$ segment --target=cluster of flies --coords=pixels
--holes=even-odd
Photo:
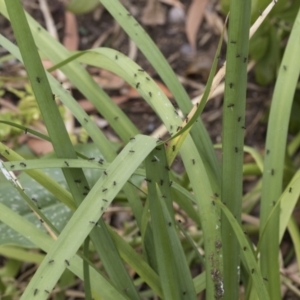
[[[140,68],[140,69],[137,70],[137,73],[134,73],[134,77],[136,78],[138,77],[138,73],[141,72],[145,72],[145,70],[144,70]],[[135,87],[137,89],[139,89],[141,85],[141,83],[140,82],[136,82]],[[148,94],[151,99],[152,96],[152,92],[150,91],[149,90]],[[116,53],[115,58],[115,60],[118,60],[119,57]],[[147,81],[150,81],[150,78],[146,76],[147,77],[145,77]]]
[[[138,73],[141,72],[145,72],[145,70],[141,69],[136,70],[139,72],[135,73],[134,72],[134,77],[136,78],[138,77]],[[139,89],[141,86],[141,82],[136,82],[135,87],[137,89]],[[149,91],[148,94],[150,98],[152,97],[152,93],[153,92]],[[145,77],[148,82],[150,81],[150,78],[146,76],[147,77]]]
[[[39,289],[35,288],[37,289],[34,289],[33,294],[35,296],[39,293]],[[69,260],[65,259],[64,262],[69,268],[70,264]],[[52,259],[48,261],[48,264],[52,265],[53,263],[54,265],[54,260]],[[45,289],[44,292],[48,294],[50,294],[50,293],[49,291]]]
[[[26,166],[27,168],[27,164],[23,162],[20,162],[20,166],[25,168]],[[8,155],[10,155],[10,152],[6,149],[5,148],[5,153]],[[11,170],[12,169],[15,168],[15,165],[11,164],[13,165],[10,165]]]
[[[33,294],[35,296],[39,293],[39,289],[34,289]],[[50,259],[48,262],[49,266],[50,265],[54,264],[54,259]],[[70,262],[66,259],[65,258],[64,262],[68,267],[70,266]],[[47,290],[44,290],[45,293],[49,294],[51,293]]]

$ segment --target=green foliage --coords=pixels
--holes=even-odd
[[[11,87],[7,87],[7,91],[8,91],[19,99],[18,102],[16,111],[9,111],[2,114],[0,120],[10,122],[21,125],[27,127],[33,125],[38,121],[42,121],[42,117],[33,92],[30,84],[24,84],[24,90],[15,89]],[[0,125],[0,139],[5,140],[20,135],[23,131],[15,127],[9,126],[2,123]],[[62,117],[64,116],[66,111],[63,106],[59,105],[59,110]],[[82,139],[87,140],[83,132]]]
[[[78,0],[68,0],[66,6],[68,10],[78,15],[87,13],[93,10],[97,6],[99,5],[99,1],[97,0],[84,0],[86,1]]]
[[[174,95],[180,108],[188,117],[183,120],[153,79],[138,65],[122,53],[112,49],[102,48],[72,54],[55,40],[29,16],[25,15],[19,0],[0,0],[0,12],[11,21],[19,49],[0,34],[0,44],[24,64],[32,87],[23,92],[10,90],[22,99],[17,120],[1,120],[8,130],[15,128],[22,131],[31,122],[43,116],[48,136],[30,129],[30,133],[52,142],[54,155],[36,159],[26,159],[0,142],[0,153],[8,161],[0,163],[0,167],[3,175],[0,182],[0,253],[9,258],[1,274],[0,290],[8,296],[15,295],[21,299],[47,299],[57,282],[62,289],[74,282],[76,275],[85,282],[86,299],[139,299],[157,297],[164,299],[196,299],[204,289],[207,299],[239,299],[239,281],[242,280],[246,299],[280,299],[279,254],[278,246],[287,228],[290,232],[295,248],[299,249],[300,237],[292,217],[300,192],[298,162],[293,157],[300,145],[300,138],[295,138],[285,154],[289,118],[300,69],[300,61],[296,59],[300,52],[298,14],[281,64],[277,43],[286,33],[278,35],[272,26],[262,27],[253,42],[259,77],[261,81],[268,82],[278,67],[278,76],[270,113],[265,158],[254,148],[244,146],[246,75],[250,15],[249,2],[236,1],[231,13],[227,59],[223,121],[222,168],[219,163],[206,129],[198,118],[206,104],[217,64],[218,51],[215,57],[205,92],[198,107],[193,108],[187,95],[170,66],[139,24],[117,0],[103,0],[102,3],[140,48]],[[140,135],[138,130],[106,93],[94,82],[81,64],[87,64],[112,71],[135,88],[167,127],[171,138],[166,140]],[[37,48],[61,70],[83,95],[92,102],[120,138],[122,146],[111,143],[75,100],[50,73],[45,71],[41,63]],[[60,110],[53,99],[53,94],[70,110],[94,143],[73,147]],[[241,212],[250,212],[261,196],[261,223],[255,229],[259,234],[258,251],[244,233],[247,224],[241,224]],[[5,279],[14,277],[20,269],[20,260],[41,264],[21,295],[21,290],[7,288]],[[111,209],[114,202],[130,211],[135,221],[124,225],[126,229],[121,237],[104,219],[103,215]],[[261,177],[254,188],[242,197],[243,171]],[[185,168],[185,175],[179,174],[172,170],[172,163],[179,152]],[[178,213],[187,216],[197,225],[194,230],[179,224],[177,220]],[[254,158],[254,163],[246,165],[243,160],[244,151]],[[189,271],[200,264],[203,272],[193,276]],[[41,249],[45,254],[29,252],[33,248]],[[101,261],[100,269],[93,260],[96,255]],[[286,19],[291,18],[291,11],[283,10]],[[255,8],[267,3],[254,1]],[[287,177],[285,161],[289,161]],[[288,2],[282,0],[281,9]],[[21,172],[17,179],[13,172]],[[265,65],[258,64],[265,59]],[[284,175],[286,186],[282,185]],[[255,50],[261,44],[260,51]]]
[[[253,37],[250,42],[250,48],[249,50],[250,58],[257,62],[254,68],[255,80],[261,85],[267,85],[275,81],[281,60],[283,51],[286,45],[286,39],[290,33],[300,5],[299,1],[280,0]],[[261,15],[263,11],[270,1],[265,1],[258,0],[256,1],[252,1],[252,12],[251,16],[253,21]],[[221,0],[221,5],[224,13],[229,12],[229,0]]]

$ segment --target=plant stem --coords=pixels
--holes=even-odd
[[[225,100],[223,114],[223,143],[222,194],[221,196],[222,200],[239,222],[241,217],[242,185],[243,148],[244,142],[245,109],[247,71],[247,66],[249,39],[251,4],[250,0],[243,1],[237,0],[230,0],[230,7],[229,32],[227,51],[227,61],[225,83]],[[234,233],[227,219],[222,214],[222,234],[224,265],[224,299],[232,300],[239,299],[238,289],[240,274],[239,275],[240,255],[240,251],[238,242]]]

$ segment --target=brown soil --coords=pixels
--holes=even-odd
[[[169,62],[176,74],[182,78],[184,86],[192,98],[200,94],[205,84],[218,39],[214,28],[207,22],[205,18],[197,33],[197,52],[192,55],[185,31],[185,22],[172,23],[168,15],[172,7],[168,5],[160,4],[165,13],[165,23],[161,25],[143,25],[143,10],[147,4],[147,0],[139,1],[132,1],[126,0],[125,4],[134,17],[140,22]],[[128,37],[119,27],[108,12],[98,7],[91,13],[77,16],[80,50],[92,48],[95,44],[103,46],[116,49],[127,55],[130,47]],[[266,129],[263,120],[268,108],[272,91],[268,88],[262,88],[255,84],[250,72],[248,84],[246,121],[247,127],[245,138],[245,143],[263,150]],[[161,123],[143,99],[129,96],[120,106],[128,115],[142,133],[149,134]],[[206,106],[202,118],[212,139],[213,143],[220,143],[222,131],[222,105],[223,99],[222,95],[214,98]],[[61,42],[64,36],[65,10],[61,1],[48,1],[49,8]],[[45,27],[44,17],[37,2],[23,0],[24,5],[27,11]],[[160,81],[159,77],[139,50],[134,60],[154,78]],[[9,23],[1,17],[0,22],[2,26],[4,35],[14,40]],[[124,95],[124,88],[111,89],[107,92],[113,96]],[[220,16],[218,5],[214,4],[208,7],[214,10],[217,16]],[[191,1],[182,1],[186,10],[189,6]],[[12,73],[6,68],[1,72],[5,75]],[[80,99],[81,95],[74,89],[73,94]],[[224,52],[222,56],[224,60],[226,54]],[[91,68],[91,72],[96,71]]]

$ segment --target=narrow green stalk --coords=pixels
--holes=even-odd
[[[247,78],[247,65],[249,38],[251,4],[251,0],[242,1],[238,0],[230,0],[229,33],[227,51],[227,59],[225,85],[225,100],[223,112],[223,136],[222,140],[223,144],[222,179],[222,200],[240,223],[241,217],[242,191],[243,165],[243,153],[244,137],[245,115],[246,82]],[[222,235],[224,262],[224,299],[232,300],[239,299],[239,295],[238,290],[240,274],[239,270],[240,262],[240,247],[234,232],[224,214],[222,214]]]
[[[83,260],[83,264],[84,280],[84,286],[85,298],[86,300],[90,300],[92,299],[91,286],[90,278],[89,265],[87,261],[85,260]],[[89,237],[87,237],[84,242],[83,247],[83,252],[84,256],[88,258],[89,256],[89,244],[90,240]]]
[[[277,300],[281,299],[280,292],[279,239],[280,207],[277,208],[272,217],[267,224],[268,219],[274,205],[279,198],[282,192],[282,187],[288,127],[291,109],[300,71],[300,60],[298,59],[300,51],[300,10],[299,10],[285,51],[279,71],[274,91],[270,113],[268,125],[266,147],[266,154],[264,162],[263,185],[261,203],[261,224],[260,228],[261,248],[261,258],[260,258],[262,274],[268,279],[268,283],[267,287],[272,300]]]
[[[214,199],[218,198],[219,190],[215,190],[212,186],[205,171],[204,165],[196,147],[191,141],[193,140],[188,136],[185,142],[180,149],[180,153],[192,186],[195,197],[195,201],[198,208],[197,212],[201,222],[201,226],[204,237],[205,260],[206,280],[206,299],[222,299],[224,291],[223,276],[223,260],[221,236],[220,221],[220,210],[215,204]]]
[[[136,140],[135,145],[135,150],[137,155],[131,155],[132,145],[127,145],[110,165],[107,169],[107,175],[101,176],[67,224],[64,228],[57,240],[47,255],[27,287],[21,299],[28,299],[33,293],[36,288],[40,290],[52,290],[65,268],[71,266],[73,258],[83,241],[91,231],[98,233],[95,229],[101,226],[99,222],[94,225],[90,222],[95,222],[99,219],[123,186],[127,181],[135,170],[156,145],[156,139],[143,136],[139,136]],[[121,290],[128,295],[128,299],[135,299],[130,290],[130,285]],[[42,293],[35,299],[46,299]],[[115,250],[103,245],[107,251]],[[48,261],[54,261],[55,265],[50,265]],[[114,188],[111,188],[115,180],[117,183]],[[113,270],[116,266],[111,262],[111,267]],[[147,147],[145,151],[141,152],[144,147]]]
[[[9,1],[5,1],[7,9],[15,35],[33,91],[41,112],[56,155],[60,158],[71,158],[76,159],[77,155],[73,147],[59,112],[58,108],[53,100],[53,96],[47,76],[40,59],[34,41],[32,34],[29,28],[23,8],[19,0],[13,0]],[[101,218],[98,224],[102,227],[96,228],[91,233],[91,238],[99,255],[102,259],[104,265],[113,282],[122,290],[126,290],[128,295],[133,299],[140,299],[133,282],[129,275],[108,232],[104,222]],[[82,169],[65,169],[62,170],[73,197],[78,207],[82,202],[86,192],[84,188],[89,186]],[[76,183],[80,180],[80,184]],[[67,160],[66,165],[68,166]]]
[[[158,271],[162,284],[165,299],[196,299],[196,295],[192,279],[183,249],[177,234],[174,212],[172,205],[172,201],[169,172],[165,167],[168,164],[164,147],[160,146],[153,150],[146,160],[146,172],[147,176],[150,180],[148,183],[148,197],[153,235],[156,262],[158,266]]]

